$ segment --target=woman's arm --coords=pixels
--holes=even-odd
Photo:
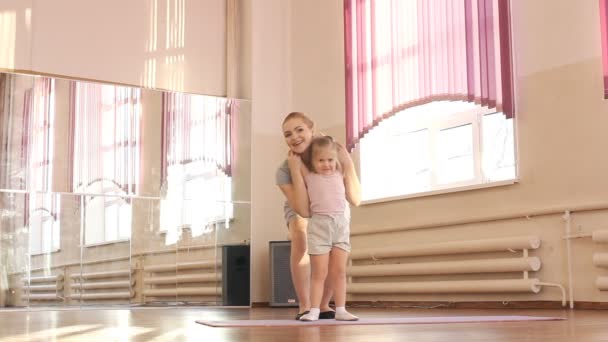
[[[359,179],[354,166],[354,162],[344,147],[339,143],[337,143],[338,147],[338,158],[343,170],[344,176],[344,181],[346,194],[346,198],[348,202],[355,206],[359,206],[361,202],[361,187]]]
[[[288,158],[288,163],[292,179],[292,183],[291,186],[285,185],[280,186],[287,198],[290,206],[292,208],[302,217],[310,217],[310,206],[307,188],[304,179],[304,166],[300,156],[290,151]]]

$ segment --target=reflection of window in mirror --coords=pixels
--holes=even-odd
[[[71,82],[70,93],[70,115],[73,133],[70,141],[73,164],[71,179],[72,186],[75,192],[101,195],[87,198],[85,202],[85,245],[94,245],[129,240],[131,231],[131,205],[122,197],[136,194],[139,183],[140,151],[141,90],[134,88],[86,82]]]
[[[35,208],[30,211],[28,222],[29,224],[29,235],[30,255],[36,255],[57,252],[60,248],[60,197],[49,194],[40,194],[29,198],[33,203]]]
[[[161,220],[160,231],[166,234],[166,244],[174,243],[179,237],[183,228],[190,228],[193,238],[213,231],[214,223],[227,222],[233,218],[232,191],[232,159],[233,143],[232,128],[234,124],[231,112],[232,102],[226,99],[197,95],[167,93],[163,95],[163,173],[162,178],[164,198],[161,204]]]
[[[26,105],[24,121],[29,127],[30,132],[28,138],[29,154],[30,155],[28,169],[31,175],[30,179],[33,183],[30,188],[39,191],[48,191],[52,189],[52,170],[53,150],[52,145],[54,132],[55,100],[55,84],[54,79],[40,77],[35,79],[33,89],[25,92],[26,100]]]
[[[0,156],[0,188],[41,191],[50,191],[52,187],[52,171],[55,110],[55,80],[43,77],[19,77],[19,75],[13,75],[1,74],[0,79],[0,131],[0,144],[3,150]]]
[[[136,88],[75,81],[70,83],[70,116],[73,132],[70,143],[73,163],[71,170],[71,183],[75,192],[101,195],[86,198],[85,203],[85,245],[95,245],[130,239],[132,211],[130,203],[122,197],[136,194],[139,183],[140,151],[141,90]]]
[[[139,183],[140,151],[141,89],[84,82],[72,82],[70,92],[70,114],[73,132],[70,143],[73,163],[72,176],[73,189],[78,193],[95,182],[103,179],[110,180],[116,184],[127,194],[135,194]]]
[[[100,180],[95,182],[84,190],[89,193],[102,193],[105,195],[95,196],[87,196],[84,203],[85,227],[85,245],[88,246],[115,242],[129,240],[131,235],[132,207],[127,199],[119,197],[127,194],[116,184],[110,181],[104,180]]]

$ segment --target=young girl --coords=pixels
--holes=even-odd
[[[308,252],[310,256],[312,269],[311,300],[311,308],[309,313],[302,316],[299,320],[308,321],[315,321],[319,319],[321,299],[326,278],[333,285],[334,299],[336,306],[335,319],[349,321],[359,319],[345,310],[346,295],[346,265],[350,249],[350,217],[346,214],[347,200],[356,207],[360,202],[360,189],[358,178],[354,177],[354,181],[345,181],[344,172],[354,172],[354,167],[350,158],[341,158],[347,165],[341,165],[338,161],[339,153],[345,154],[345,150],[330,137],[325,136],[313,138],[310,147],[308,165],[304,166],[300,156],[292,153],[288,160],[295,192],[295,210],[303,217],[310,217],[307,230]]]

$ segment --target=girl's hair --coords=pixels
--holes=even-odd
[[[314,128],[314,121],[310,119],[307,115],[301,112],[290,112],[285,118],[282,123],[283,126],[287,121],[288,121],[292,119],[297,118],[301,119],[311,130]]]
[[[321,148],[328,147],[337,152],[337,144],[333,140],[332,136],[318,136],[313,138],[310,145],[305,153],[305,157],[302,158],[305,163],[307,167],[310,171],[315,172],[312,161],[314,156],[315,151]],[[338,170],[340,167],[339,162],[338,164]]]

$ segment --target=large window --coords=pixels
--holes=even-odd
[[[382,122],[368,133],[360,142],[360,163],[362,183],[363,199],[369,201],[391,198],[409,197],[454,189],[465,189],[481,185],[498,184],[502,181],[513,181],[516,177],[513,125],[513,120],[507,118],[501,113],[466,102],[456,102],[440,101],[408,109]]]
[[[466,0],[443,1],[359,0],[344,0],[346,97],[346,143],[349,151],[359,147],[363,197],[367,201],[475,187],[516,178],[515,166],[513,124],[515,105],[513,88],[510,23],[510,1]]]

